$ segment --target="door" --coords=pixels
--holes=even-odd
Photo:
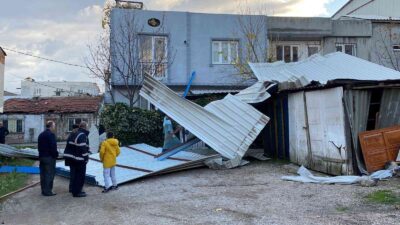
[[[384,168],[385,164],[389,161],[395,161],[397,157],[399,151],[400,145],[400,126],[395,126],[395,127],[363,132],[359,134],[359,138],[364,158],[368,172],[373,172]]]
[[[347,154],[347,145],[345,131],[345,123],[344,108],[342,100],[343,98],[343,91],[342,87],[315,91],[292,93],[289,97],[289,118],[290,156],[293,163],[306,166],[311,169],[322,172],[335,175],[348,174],[352,173],[350,161]]]
[[[298,92],[289,95],[288,99],[289,129],[289,144],[290,160],[294,163],[300,165],[308,166],[308,162],[307,158],[309,154],[308,152],[309,150],[308,146],[309,144],[307,140],[307,131],[305,109],[304,92]]]
[[[306,93],[306,103],[308,122],[308,127],[310,138],[310,145],[312,157],[312,166],[315,170],[330,174],[347,174],[349,173],[347,165],[347,154],[345,130],[345,121],[343,99],[343,88],[341,87],[309,92]]]

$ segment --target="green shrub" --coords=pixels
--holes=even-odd
[[[212,94],[208,95],[203,95],[203,96],[192,99],[191,100],[195,103],[203,107],[210,103],[211,102],[222,99],[227,95],[225,94]]]
[[[163,118],[160,112],[144,110],[137,108],[132,108],[125,104],[121,103],[118,103],[114,105],[109,105],[105,107],[100,116],[100,123],[105,126],[106,130],[113,132],[116,137],[123,145],[127,145],[141,143],[145,143],[157,147],[162,146],[163,140],[162,126]]]

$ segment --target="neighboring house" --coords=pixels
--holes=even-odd
[[[5,62],[5,58],[7,55],[5,51],[0,47],[0,113],[3,112],[3,107],[4,101],[3,96],[4,98],[4,80]]]
[[[100,89],[96,83],[88,82],[80,82],[62,81],[58,82],[50,81],[36,81],[29,77],[22,81],[21,82],[21,96],[29,98],[34,97],[53,97],[60,96],[64,97],[69,96],[82,96],[86,95],[93,96],[100,96]]]
[[[304,59],[315,53],[326,54],[338,51],[351,55],[398,70],[400,70],[400,5],[398,0],[351,0],[331,18],[318,18],[312,17],[308,18],[292,17],[268,17],[268,29],[270,44],[269,52],[271,61],[282,60],[286,62],[296,62]]]
[[[140,27],[139,34],[139,53],[134,54],[146,54],[143,64],[143,74],[151,70],[151,64],[161,55],[170,61],[165,62],[166,67],[158,70],[152,75],[175,91],[182,92],[191,79],[191,74],[194,70],[197,75],[192,84],[191,91],[199,94],[206,93],[227,93],[241,90],[249,85],[241,75],[234,65],[237,60],[244,60],[247,38],[253,39],[240,32],[239,18],[246,20],[260,21],[264,24],[261,35],[256,40],[266,49],[267,41],[266,16],[248,16],[221,14],[212,14],[166,11],[155,11],[113,8],[111,14],[111,39],[115,40],[121,37],[121,24],[127,19],[135,23]],[[121,76],[118,70],[112,67],[113,92],[117,102],[126,102],[120,93],[124,91],[124,83],[118,78]],[[115,64],[122,61],[123,57],[115,51],[117,45],[115,41],[111,41],[112,60]],[[158,22],[162,28],[154,27]]]
[[[297,17],[268,17],[268,29],[270,43],[269,47],[270,57],[270,61],[276,61],[295,62],[303,60],[316,53],[322,54],[326,54],[338,51],[342,52],[368,60],[370,58],[368,49],[363,48],[366,44],[366,40],[370,39],[372,35],[372,27],[370,21],[360,21],[356,20],[342,21],[336,21],[329,18],[325,18],[311,17],[307,18]]]
[[[350,0],[331,17],[334,19],[339,19],[344,16],[372,16],[393,17],[400,17],[399,10],[400,12],[400,5],[398,0]]]
[[[88,122],[89,126],[98,124],[98,113],[102,103],[102,97],[87,97],[62,97],[40,98],[21,99],[21,98],[10,99],[5,102],[4,113],[0,117],[0,118],[11,133],[6,138],[6,143],[10,144],[15,143],[28,143],[37,142],[38,135],[44,130],[46,121],[51,120],[56,121],[57,139],[61,141],[66,139],[72,129],[72,125],[84,121]]]

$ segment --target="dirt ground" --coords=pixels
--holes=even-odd
[[[230,224],[378,224],[399,224],[400,218],[399,210],[393,205],[382,205],[366,202],[365,195],[378,190],[391,190],[398,192],[400,188],[400,178],[394,178],[389,181],[382,182],[376,187],[363,187],[357,186],[304,184],[282,181],[279,177],[290,174],[281,163],[253,161],[250,165],[237,169],[218,171],[205,168],[175,173],[146,179],[121,186],[119,190],[102,195],[100,187],[86,186],[85,190],[89,196],[81,199],[72,198],[67,189],[68,180],[57,176],[55,183],[56,197],[41,197],[40,192],[40,186],[36,186],[15,195],[0,203],[0,224],[97,224]]]

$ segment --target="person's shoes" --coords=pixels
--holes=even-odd
[[[118,185],[114,186],[111,186],[111,190],[118,190],[119,186],[118,188]]]
[[[87,196],[86,193],[82,192],[81,192],[77,194],[73,194],[73,197],[86,197]]]
[[[104,188],[102,191],[102,193],[106,193],[110,191],[112,188],[113,187],[108,187],[110,188]]]
[[[47,196],[47,197],[51,196],[55,196],[57,194],[52,192],[50,193],[42,193],[43,196]]]

